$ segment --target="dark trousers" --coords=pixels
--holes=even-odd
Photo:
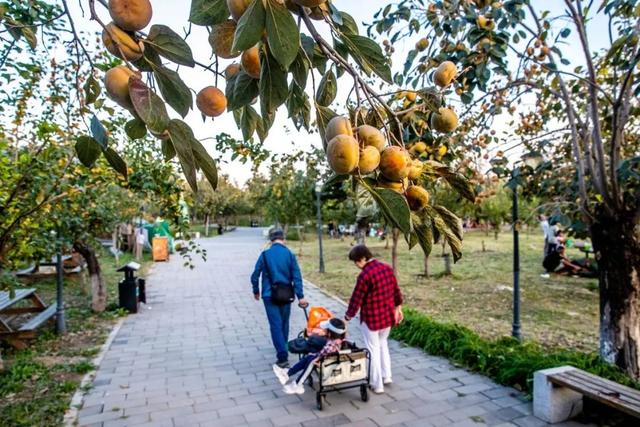
[[[318,358],[318,353],[311,353],[301,358],[293,367],[288,370],[288,376],[291,377],[302,371],[302,375],[297,379],[297,383],[299,384],[303,383],[307,376],[308,376],[312,370],[308,369],[314,360]]]
[[[277,362],[283,362],[288,360],[288,352],[287,347],[289,332],[289,323],[291,307],[291,304],[281,305],[276,305],[271,302],[271,298],[268,297],[263,299],[267,316],[270,326],[270,331],[273,344],[277,354]]]

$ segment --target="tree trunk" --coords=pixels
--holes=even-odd
[[[424,258],[424,277],[428,279],[430,277],[429,262],[429,258],[430,257],[426,256]]]
[[[100,265],[94,249],[89,245],[83,242],[76,242],[74,245],[74,249],[83,256],[87,264],[87,268],[89,275],[91,285],[92,297],[91,307],[94,312],[103,312],[106,308],[107,298],[106,285],[103,278]]]
[[[637,221],[633,214],[612,217],[598,211],[591,229],[591,234],[599,271],[600,315],[600,355],[606,361],[620,367],[636,380],[640,378],[640,314],[638,310],[638,300],[640,292],[640,234],[635,229]]]
[[[392,231],[392,240],[393,238],[392,247],[392,267],[395,275],[398,276],[398,245],[400,233],[400,230],[394,228]]]
[[[209,225],[210,217],[208,213],[205,218],[205,236],[208,237],[209,237],[209,229],[210,223]]]
[[[385,226],[385,249],[389,249],[389,241],[391,240],[389,234],[390,234]]]
[[[298,256],[301,257],[302,257],[303,244],[303,233],[302,233],[299,220],[297,218],[296,223],[298,234],[299,244],[300,244],[299,248],[299,252]]]
[[[500,230],[500,226],[498,225],[496,225],[494,229],[494,238],[497,242],[499,234]]]
[[[482,252],[486,252],[485,240],[484,239],[481,241],[482,245]]]

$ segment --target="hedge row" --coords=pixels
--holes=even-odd
[[[531,394],[533,386],[533,373],[539,370],[566,365],[570,365],[597,375],[640,390],[640,383],[634,381],[617,367],[607,364],[595,354],[590,354],[573,351],[557,351],[549,353],[536,343],[530,342],[521,343],[510,337],[493,340],[484,339],[465,327],[455,324],[438,322],[427,316],[411,309],[406,309],[404,322],[392,330],[392,337],[409,345],[423,349],[426,353],[445,357],[457,364],[489,377],[501,384],[511,386]]]

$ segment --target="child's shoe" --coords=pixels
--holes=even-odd
[[[273,370],[281,385],[284,385],[289,381],[288,370],[284,368],[279,367],[278,365],[274,364],[273,366]]]
[[[297,382],[293,382],[291,383],[285,384],[283,388],[284,393],[289,394],[304,394],[305,390],[304,385],[302,384],[298,384]]]

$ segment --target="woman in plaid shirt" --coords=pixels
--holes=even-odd
[[[350,299],[348,308],[344,320],[349,321],[360,311],[361,327],[364,341],[371,355],[371,375],[370,382],[374,393],[384,393],[384,385],[392,383],[390,356],[388,346],[388,338],[391,328],[403,320],[402,306],[403,299],[393,269],[388,265],[374,259],[369,249],[363,245],[356,245],[349,253],[349,259],[354,262],[356,266],[362,270],[357,279],[357,283]]]

